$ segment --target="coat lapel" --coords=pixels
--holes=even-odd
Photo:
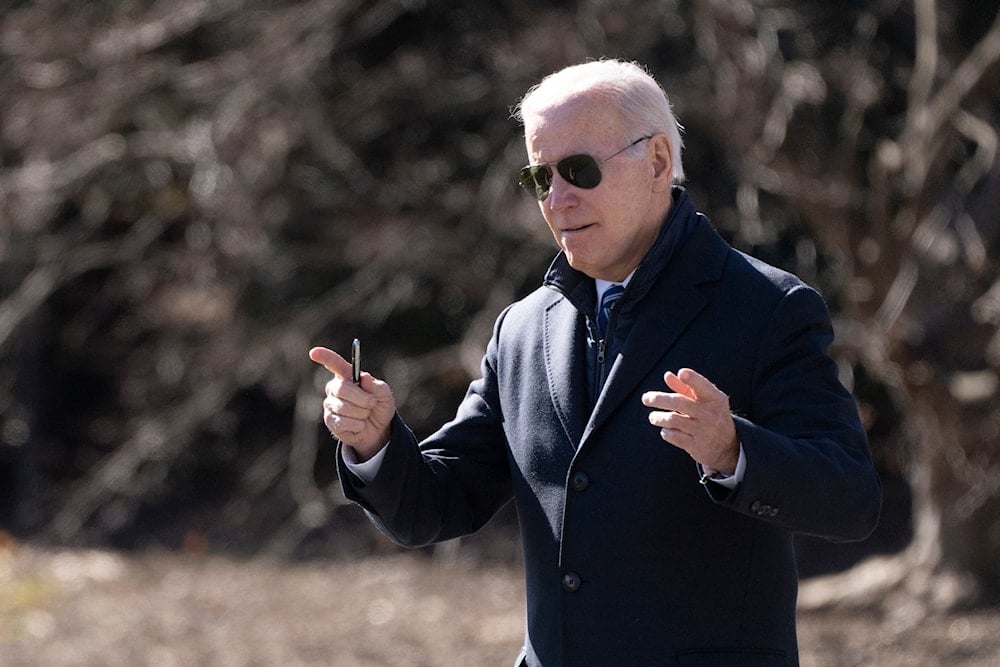
[[[636,319],[631,332],[620,353],[615,360],[605,385],[598,399],[591,419],[585,430],[585,437],[607,419],[610,415],[669,350],[705,304],[704,296],[689,286],[683,293],[676,293],[665,299],[658,299],[659,303],[649,303],[640,317]]]
[[[550,395],[558,418],[566,434],[570,447],[575,449],[581,441],[588,415],[586,407],[589,403],[586,393],[586,340],[585,325],[579,311],[565,298],[560,296],[545,309],[543,338],[544,342],[544,360]]]
[[[584,440],[610,416],[622,402],[663,358],[678,339],[707,304],[707,298],[698,285],[719,280],[729,247],[706,223],[697,232],[662,273],[653,287],[640,305],[630,333],[612,367],[583,435]]]

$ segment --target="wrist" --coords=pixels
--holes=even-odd
[[[698,467],[700,474],[700,480],[702,484],[706,484],[711,481],[731,489],[733,489],[742,482],[746,471],[746,459],[742,443],[737,443],[738,450],[737,459],[737,463],[734,470],[730,473],[711,468],[699,462]]]
[[[375,447],[370,450],[343,443],[343,455],[346,461],[353,464],[361,464],[367,462],[376,454],[380,451],[381,447]]]
[[[736,472],[738,467],[741,451],[741,444],[734,434],[730,445],[724,453],[714,465],[710,465],[705,467],[710,468],[720,475],[728,477],[733,476]]]

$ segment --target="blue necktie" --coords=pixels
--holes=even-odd
[[[622,296],[625,290],[624,286],[617,284],[612,284],[605,292],[602,297],[601,304],[598,314],[597,321],[600,331],[605,335],[610,312],[614,305]]]

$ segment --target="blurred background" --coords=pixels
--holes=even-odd
[[[519,544],[509,507],[479,535],[403,557],[339,493],[331,439],[320,422],[323,374],[305,356],[316,343],[346,352],[354,336],[363,339],[365,369],[391,382],[402,414],[422,436],[449,418],[477,369],[494,320],[504,306],[535,288],[556,249],[533,200],[515,185],[525,146],[509,111],[531,84],[562,66],[602,56],[640,61],[666,89],[685,128],[687,186],[696,204],[734,245],[799,275],[826,295],[837,325],[836,359],[860,406],[886,490],[884,520],[870,541],[849,546],[799,539],[804,609],[855,609],[909,622],[977,613],[943,635],[973,665],[985,655],[968,642],[1000,597],[1000,22],[997,2],[932,1],[596,0],[561,2],[379,0],[210,0],[51,2],[0,2],[0,553],[0,586],[32,580],[31,593],[0,595],[0,640],[31,656],[23,612],[49,608],[48,643],[64,628],[53,609],[61,599],[17,555],[107,554],[119,570],[137,558],[227,558],[247,566],[350,568],[367,559],[404,559],[410,577],[446,562],[472,563],[447,580],[507,573],[517,627]],[[391,664],[390,658],[337,662],[323,650],[314,662],[282,653],[283,664]],[[981,637],[999,641],[1000,621]],[[199,664],[258,664],[205,658]]]

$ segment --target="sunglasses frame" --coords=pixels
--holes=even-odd
[[[597,187],[602,179],[601,166],[613,158],[642,142],[651,139],[654,135],[647,135],[635,140],[623,148],[602,160],[598,160],[587,154],[574,154],[553,162],[527,165],[520,170],[519,179],[519,184],[539,201],[544,201],[550,193],[553,175],[552,167],[554,166],[563,179],[572,185],[584,189],[592,189]],[[588,173],[594,171],[594,177],[581,179],[581,175]],[[545,175],[545,182],[540,181],[538,177],[541,173]]]

